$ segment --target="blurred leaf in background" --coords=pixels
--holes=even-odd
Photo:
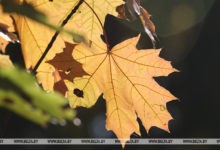
[[[19,115],[31,121],[41,125],[45,125],[51,118],[55,118],[59,120],[64,119],[71,120],[75,117],[75,112],[65,107],[68,103],[67,99],[57,93],[48,93],[44,92],[41,88],[37,86],[37,83],[32,75],[23,70],[16,67],[1,67],[0,70],[0,106],[10,110]],[[8,61],[7,56],[0,56],[5,58],[0,60],[0,62],[5,61],[1,64],[7,64]]]

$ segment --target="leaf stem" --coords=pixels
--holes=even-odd
[[[36,74],[37,70],[44,59],[48,53],[51,48],[53,44],[57,38],[60,32],[60,31],[61,30],[57,31],[56,32],[53,36],[44,52],[39,60],[33,70],[33,73]],[[70,13],[63,22],[62,21],[61,27],[65,26],[74,13],[75,13],[84,1],[85,0],[80,0],[79,2]]]

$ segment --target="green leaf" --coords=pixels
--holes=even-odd
[[[72,120],[75,116],[75,112],[70,109],[63,109],[68,104],[68,100],[58,93],[47,93],[38,86],[36,81],[32,75],[23,70],[19,69],[15,67],[10,67],[8,68],[0,68],[0,106],[8,109],[27,119],[28,119],[38,124],[45,125],[52,117],[59,120],[64,119]]]

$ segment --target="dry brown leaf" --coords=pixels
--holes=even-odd
[[[145,31],[147,35],[148,35],[152,42],[153,48],[156,48],[156,38],[157,38],[155,26],[151,20],[150,19],[151,15],[147,12],[147,10],[142,7],[140,3],[140,0],[126,0],[126,5],[133,19],[134,19],[138,18],[135,16],[139,16],[140,19],[143,25]]]
[[[59,92],[65,96],[67,91],[68,91],[68,90],[65,84],[64,79],[62,79],[62,76],[63,72],[60,72],[56,69],[53,74],[54,78],[54,91],[55,91]]]
[[[66,43],[68,42],[65,43],[66,47],[64,50],[64,52],[56,54],[56,56],[51,60],[47,62],[52,65],[60,72],[62,72],[61,77],[64,80],[74,81],[72,80],[76,77],[81,77],[85,75],[89,75],[82,69],[82,64],[81,64],[75,60],[74,60],[72,55],[75,45],[70,43]]]

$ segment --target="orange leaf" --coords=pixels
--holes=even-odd
[[[79,106],[90,107],[94,105],[98,98],[102,92],[106,101],[107,115],[106,128],[109,130],[113,130],[119,139],[124,138],[128,139],[133,132],[140,133],[138,124],[136,120],[138,115],[147,131],[148,131],[151,126],[156,126],[165,130],[168,130],[168,121],[172,118],[167,110],[166,105],[167,102],[176,98],[165,89],[158,85],[156,81],[152,78],[158,76],[166,76],[175,70],[169,62],[159,57],[160,50],[153,49],[145,50],[137,50],[136,47],[139,37],[135,37],[127,40],[115,46],[111,51],[107,50],[105,44],[99,45],[100,46],[93,45],[91,49],[81,44],[76,46],[73,52],[74,58],[78,61],[83,64],[83,68],[89,75],[84,76],[81,78],[75,78],[73,82],[65,81],[68,88],[68,96],[70,100],[70,104],[73,109]]]
[[[50,42],[51,39],[55,32],[55,31],[39,23],[33,21],[24,16],[14,15],[15,20],[17,29],[20,39],[22,51],[25,63],[26,68],[29,69],[33,69],[39,60],[46,48]],[[62,52],[62,50],[65,46],[63,40],[59,37],[58,37],[47,55],[44,60],[41,64],[37,71],[37,75],[38,81],[42,84],[44,89],[53,91],[54,80],[53,77],[53,71],[55,70],[51,64],[45,63],[46,61],[50,60],[54,57],[56,53]]]
[[[115,8],[118,4],[122,4],[124,2],[121,0],[108,0],[102,1],[86,0],[79,8],[64,27],[69,30],[80,34],[85,34],[85,35],[91,44],[96,43],[96,38],[99,38],[102,33],[102,29],[96,16],[93,12],[92,9],[96,11],[99,16],[101,23],[104,23],[105,15],[109,13],[113,14],[117,14]],[[22,51],[25,63],[27,69],[34,68],[39,59],[45,50],[55,32],[55,31],[26,17],[18,15],[12,15],[14,16],[21,43]],[[55,0],[51,1],[47,0],[24,0],[29,4],[30,4],[37,10],[44,13],[48,19],[48,22],[59,27],[66,18],[79,2],[79,0],[72,1],[68,0]],[[58,36],[55,42],[44,60],[39,67],[37,71],[37,76],[38,80],[43,86],[45,90],[53,90],[54,82],[54,78],[53,73],[56,69],[51,65],[45,62],[52,60],[56,53],[60,53],[65,46],[64,44],[64,40],[69,42],[74,43],[73,39],[61,32],[61,36]],[[24,2],[23,0],[17,0],[18,4]],[[73,78],[72,76],[67,78]]]
[[[64,50],[64,52],[56,54],[56,56],[51,60],[50,60],[46,62],[54,66],[56,69],[54,73],[55,82],[54,86],[54,90],[57,91],[61,92],[64,96],[67,90],[64,80],[74,81],[72,80],[76,77],[81,77],[84,75],[88,75],[82,68],[82,64],[74,60],[72,55],[75,45],[70,43],[66,42],[66,47]]]
[[[62,79],[65,80],[74,81],[72,80],[76,77],[82,77],[83,75],[87,75],[87,74],[82,68],[82,64],[74,60],[72,55],[75,45],[70,43],[67,43],[66,41],[66,49],[65,47],[64,52],[56,54],[56,55],[52,60],[48,61],[47,62],[52,65],[61,72],[63,73],[61,74],[60,74]]]

